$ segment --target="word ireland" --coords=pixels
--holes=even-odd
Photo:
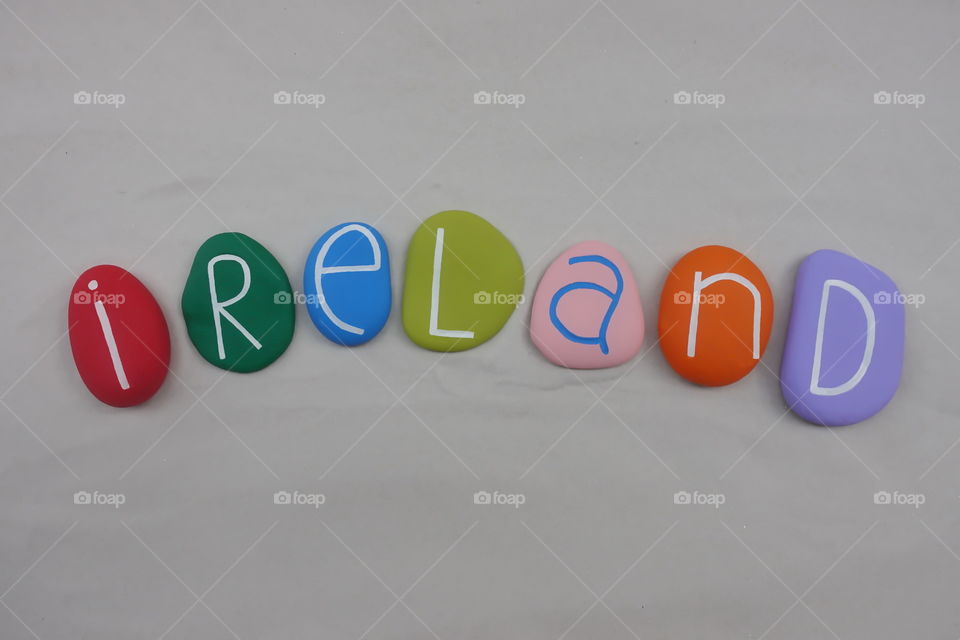
[[[181,313],[190,340],[202,358],[227,372],[258,372],[278,359],[291,344],[296,324],[295,302],[302,301],[315,328],[332,344],[350,348],[373,340],[388,323],[393,303],[389,247],[377,229],[360,221],[336,225],[321,235],[309,252],[302,273],[302,295],[296,295],[284,267],[266,247],[242,233],[223,233],[209,238],[198,248],[183,287]],[[827,249],[809,254],[798,266],[780,374],[782,396],[788,408],[806,421],[829,426],[857,423],[877,413],[893,398],[900,382],[905,342],[904,297],[887,274],[851,256]],[[495,337],[524,299],[524,267],[517,251],[504,234],[480,216],[457,210],[440,212],[424,221],[415,231],[406,250],[401,309],[403,329],[414,344],[433,351],[450,352],[472,349]],[[775,313],[773,293],[761,269],[743,254],[726,246],[703,246],[684,254],[665,276],[658,308],[657,341],[666,361],[684,380],[712,388],[731,384],[750,374],[766,352]],[[642,303],[630,265],[615,247],[592,240],[569,247],[548,266],[534,292],[529,317],[529,340],[551,364],[567,368],[596,369],[622,365],[635,357],[644,345],[645,329]],[[170,363],[170,334],[162,308],[143,283],[123,268],[100,264],[85,271],[74,284],[68,309],[69,340],[80,377],[94,396],[110,406],[126,407],[145,403],[163,385]]]

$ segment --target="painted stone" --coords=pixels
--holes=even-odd
[[[170,338],[167,324],[161,308],[149,290],[128,271],[114,265],[99,265],[86,270],[79,276],[72,289],[68,310],[69,337],[74,360],[81,379],[95,397],[106,404],[117,407],[127,407],[141,404],[154,395],[164,382],[170,363]]]
[[[288,347],[293,337],[295,317],[291,285],[282,267],[270,252],[257,242],[244,234],[230,232],[211,236],[198,250],[186,282],[181,301],[182,310],[189,337],[202,357],[216,366],[230,371],[249,372],[260,370],[275,361]]]
[[[436,214],[425,220],[415,232],[408,247],[402,307],[404,329],[413,342],[424,348],[437,351],[460,351],[472,348],[492,338],[506,323],[516,306],[523,301],[524,273],[520,256],[506,237],[489,222],[472,213],[453,210]]]
[[[530,324],[530,335],[534,344],[549,361],[568,368],[593,369],[617,366],[632,359],[642,347],[644,328],[642,305],[632,271],[624,258],[616,249],[602,242],[590,241],[576,244],[564,252],[547,268],[534,294]]]
[[[668,363],[685,379],[704,386],[720,386],[730,384],[742,378],[752,371],[764,353],[773,324],[774,302],[770,288],[761,270],[743,254],[731,248],[716,245],[697,248],[682,257],[666,277],[660,301],[658,330],[661,348]]]
[[[308,312],[315,326],[326,338],[335,343],[348,346],[360,345],[374,338],[386,324],[392,304],[389,255],[385,241],[373,227],[362,223],[344,223],[329,229],[314,245],[306,262],[303,288]]]
[[[830,426],[853,424],[876,414],[891,400],[898,388],[902,369],[905,339],[905,316],[902,296],[891,278],[879,270],[850,256],[831,250],[820,250],[808,256],[798,269],[789,325],[781,367],[781,391],[790,409],[809,422]]]

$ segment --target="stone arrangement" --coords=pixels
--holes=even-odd
[[[798,269],[780,373],[782,395],[789,409],[811,423],[834,427],[859,422],[879,412],[894,396],[902,373],[905,336],[903,299],[891,278],[871,265],[836,251],[822,250],[805,257]],[[407,248],[401,308],[404,331],[412,342],[425,349],[444,352],[469,350],[495,337],[523,301],[525,273],[519,253],[501,231],[474,213],[452,210],[427,218],[415,231]],[[750,374],[764,355],[774,320],[774,296],[761,269],[742,253],[724,246],[703,246],[684,255],[666,275],[659,302],[657,340],[666,361],[683,379],[708,388],[729,385]],[[291,343],[295,326],[295,294],[283,267],[266,248],[241,233],[221,233],[199,246],[182,293],[181,308],[188,336],[203,359],[224,370],[243,373],[261,370],[277,360]],[[604,242],[590,241],[571,246],[548,266],[534,292],[529,321],[529,339],[549,362],[575,370],[622,366],[640,353],[644,337],[643,307],[631,268],[619,251]],[[128,407],[144,403],[161,388],[170,365],[170,337],[164,314],[148,288],[123,268],[103,264],[84,271],[72,288],[68,311],[69,339],[80,378],[96,398],[111,406]],[[312,323],[328,341],[352,348],[372,340],[386,326],[393,303],[389,250],[381,234],[370,225],[353,221],[330,228],[315,242],[304,264],[302,298]]]

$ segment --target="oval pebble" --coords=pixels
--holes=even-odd
[[[550,264],[541,279],[533,298],[529,333],[534,344],[549,361],[568,368],[593,369],[617,366],[631,360],[643,346],[644,322],[641,300],[631,269],[619,251],[604,242],[589,241],[576,244],[564,252]]]
[[[189,337],[203,358],[222,369],[239,372],[250,372],[262,369],[276,360],[288,347],[293,337],[295,318],[292,287],[281,265],[267,249],[251,238],[241,233],[228,232],[213,236],[203,243],[197,252],[183,291],[181,306]]]
[[[424,348],[437,351],[460,351],[476,347],[496,335],[507,321],[517,305],[523,301],[524,273],[520,256],[507,238],[494,226],[479,216],[465,211],[452,210],[435,214],[423,222],[414,233],[407,252],[402,310],[404,329],[414,343]]]
[[[658,326],[661,349],[667,361],[678,374],[689,381],[706,386],[720,386],[733,383],[750,373],[763,355],[770,335],[774,313],[774,302],[771,290],[761,270],[742,253],[727,247],[712,245],[697,248],[683,256],[667,275],[661,295]]]
[[[152,294],[139,280],[126,270],[112,265],[100,265],[88,269],[79,276],[72,289],[68,310],[69,338],[74,359],[79,375],[91,393],[103,403],[117,407],[127,407],[141,404],[154,395],[164,382],[170,363],[170,339],[168,327],[161,308]]]
[[[315,326],[326,338],[335,343],[348,346],[363,344],[377,335],[385,325],[389,316],[392,302],[389,255],[385,241],[376,229],[363,223],[344,223],[329,229],[314,245],[307,260],[304,273],[304,291],[307,310]]]
[[[781,390],[789,408],[807,421],[820,425],[837,426],[859,422],[879,412],[893,397],[899,385],[902,370],[905,340],[905,316],[902,296],[891,278],[881,271],[853,257],[831,250],[822,250],[811,254],[802,262],[797,272],[792,308],[781,367]]]

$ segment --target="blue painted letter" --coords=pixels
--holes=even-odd
[[[588,255],[569,258],[569,264],[571,265],[583,262],[594,262],[602,265],[610,269],[616,279],[617,284],[616,291],[612,291],[593,282],[576,282],[568,284],[557,291],[551,300],[549,312],[551,321],[554,326],[563,336],[572,341],[583,344],[597,344],[604,355],[608,354],[609,350],[606,338],[606,333],[612,316],[616,309],[623,290],[623,278],[617,266],[606,258],[598,255]],[[601,322],[597,336],[584,337],[573,333],[562,323],[557,314],[557,307],[560,300],[566,293],[579,289],[588,289],[598,291],[608,296],[612,300]]]

